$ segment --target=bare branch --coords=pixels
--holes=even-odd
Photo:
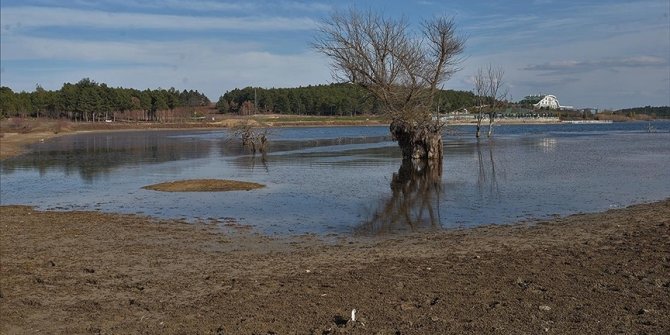
[[[315,49],[331,58],[334,76],[337,80],[356,83],[368,90],[374,97],[380,101],[392,119],[398,118],[415,121],[424,121],[429,115],[436,89],[456,71],[459,60],[456,56],[463,51],[465,40],[457,35],[453,19],[440,17],[423,23],[423,38],[414,37],[406,20],[388,18],[371,11],[361,12],[351,9],[346,12],[336,12],[320,26],[318,36],[312,44]]]
[[[490,64],[485,68],[479,68],[474,78],[474,86],[477,99],[477,105],[478,112],[476,118],[477,122],[476,129],[476,137],[479,137],[481,122],[484,118],[484,114],[488,116],[489,128],[488,137],[492,137],[493,125],[495,121],[496,114],[506,99],[508,92],[504,87],[504,71],[501,67]]]
[[[465,39],[457,36],[453,18],[437,18],[424,22],[422,29],[423,34],[416,34],[412,32],[406,20],[388,18],[371,11],[362,12],[351,9],[346,12],[336,12],[321,24],[318,35],[312,45],[318,51],[330,57],[335,79],[342,81],[355,83],[366,89],[381,105],[391,120],[391,132],[403,150],[404,157],[428,157],[441,158],[442,152],[440,133],[442,126],[440,122],[433,120],[431,109],[434,103],[437,88],[447,80],[458,70],[457,65],[460,60],[456,56],[463,51]]]

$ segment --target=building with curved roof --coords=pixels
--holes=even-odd
[[[556,96],[552,95],[532,95],[524,98],[520,103],[532,105],[535,108],[561,109],[561,107],[558,100]]]
[[[553,95],[545,95],[540,101],[533,105],[536,108],[540,108],[559,109],[560,105],[558,99]]]

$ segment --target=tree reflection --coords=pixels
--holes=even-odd
[[[500,195],[498,180],[498,176],[499,172],[496,171],[496,164],[493,151],[493,142],[489,142],[487,146],[488,148],[488,162],[486,155],[482,151],[482,145],[478,140],[476,146],[478,161],[478,176],[477,185],[481,196],[487,188],[488,190],[488,194],[496,196]]]
[[[390,186],[392,192],[390,197],[382,201],[377,210],[371,215],[371,219],[363,223],[355,229],[355,234],[368,235],[376,235],[408,230],[412,231],[420,229],[441,227],[439,206],[442,189],[441,181],[442,161],[410,160],[404,160],[398,172],[393,174]]]
[[[473,157],[473,170],[462,172],[473,177],[472,184],[465,185],[442,183],[442,161],[432,165],[423,162],[411,161],[404,161],[397,173],[393,173],[390,185],[391,195],[382,200],[366,221],[355,228],[355,235],[378,235],[408,231],[439,229],[448,224],[440,211],[444,204],[444,185],[452,185],[460,193],[455,196],[471,199],[473,191],[475,197],[484,198],[484,203],[500,198],[502,193],[500,185],[505,186],[505,168],[500,163],[500,151],[496,150],[493,140],[483,143],[478,142],[471,145],[463,145],[459,154]],[[460,200],[449,200],[458,203]]]
[[[266,151],[259,154],[254,153],[250,155],[238,157],[235,161],[236,166],[245,168],[251,170],[255,170],[258,164],[261,164],[263,170],[267,173],[269,173],[269,166]]]
[[[101,177],[108,175],[117,169],[126,166],[139,166],[181,160],[187,160],[207,157],[211,151],[209,142],[198,140],[186,140],[172,136],[180,133],[165,131],[137,132],[131,132],[80,134],[69,137],[57,138],[47,142],[34,145],[33,152],[4,160],[0,164],[0,168],[3,174],[8,174],[16,170],[29,168],[38,170],[41,176],[50,171],[62,171],[67,175],[78,173],[85,182],[92,182]]]

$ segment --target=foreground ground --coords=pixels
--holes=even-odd
[[[260,236],[233,227],[151,220],[140,216],[112,215],[89,212],[41,212],[18,206],[1,206],[0,265],[0,333],[106,333],[315,334],[436,334],[461,333],[540,334],[661,334],[670,331],[670,199],[657,203],[640,205],[599,214],[578,215],[549,222],[429,233],[381,238],[334,238],[323,242],[314,237],[279,239]],[[349,322],[352,309],[356,308],[357,322]]]

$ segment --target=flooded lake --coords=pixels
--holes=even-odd
[[[403,165],[398,145],[390,139],[387,127],[271,128],[268,154],[249,155],[227,130],[189,131],[135,131],[76,135],[57,138],[34,145],[34,152],[0,162],[0,201],[3,205],[25,204],[51,210],[97,210],[107,212],[135,213],[163,218],[182,218],[188,221],[223,222],[234,221],[268,234],[336,233],[368,235],[419,229],[437,229],[506,223],[584,212],[600,211],[670,197],[670,122],[652,122],[656,132],[647,132],[648,123],[509,125],[496,127],[494,139],[476,142],[471,126],[451,127],[445,134],[445,156],[441,167]],[[268,187],[259,190],[215,193],[167,193],[145,190],[141,186],[170,181],[197,178],[232,179],[262,183]]]

